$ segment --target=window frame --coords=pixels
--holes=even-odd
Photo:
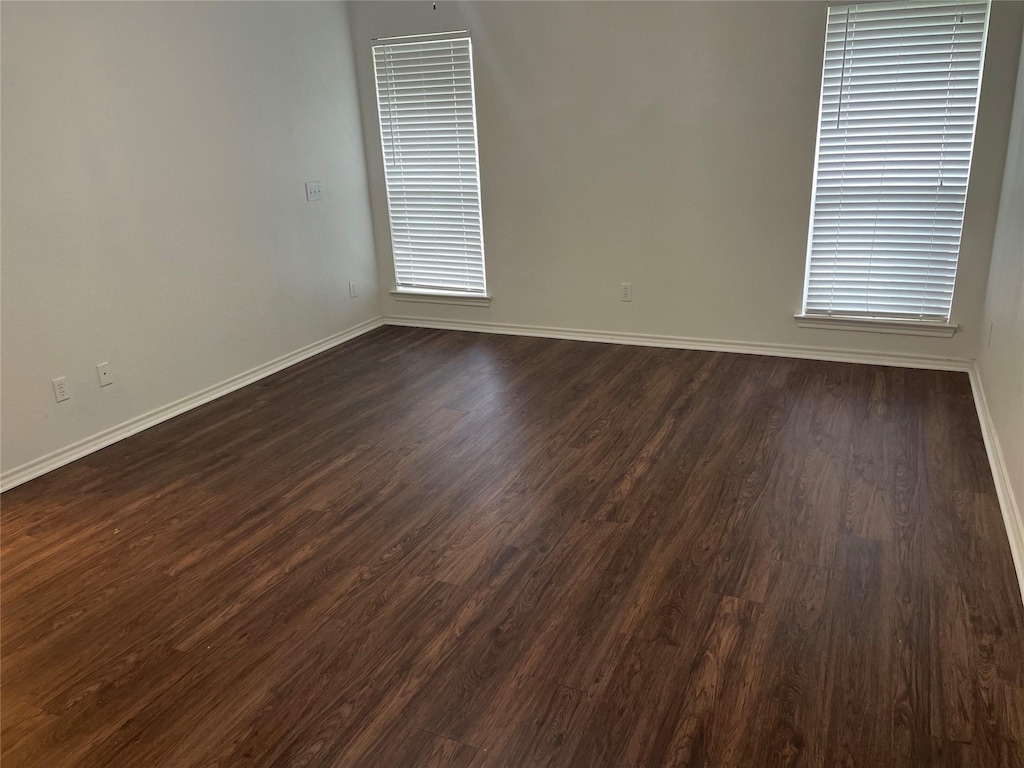
[[[977,128],[992,6],[991,0],[974,0],[970,5],[983,3],[986,7],[978,61],[977,89],[975,95],[970,133],[970,154],[967,160],[963,202],[949,301],[945,317],[924,314],[920,317],[894,313],[852,312],[809,310],[816,217],[816,205],[818,201],[823,126],[825,114],[826,78],[829,62],[829,21],[832,13],[838,10],[890,5],[895,0],[879,0],[879,2],[848,2],[829,6],[826,17],[821,78],[819,90],[815,146],[801,310],[795,317],[799,326],[835,330],[854,330],[927,336],[951,337],[958,329],[958,324],[952,320],[962,246],[962,231],[966,221],[967,201],[977,145]],[[955,2],[947,3],[954,10],[959,4]],[[838,102],[842,104],[842,84]]]
[[[475,72],[472,37],[468,30],[455,30],[450,32],[429,33],[376,38],[372,41],[371,56],[373,60],[374,92],[378,120],[377,125],[381,151],[381,168],[384,178],[384,191],[387,208],[393,282],[393,289],[388,292],[394,300],[474,306],[486,306],[490,304],[491,296],[488,289],[483,223],[482,184],[480,174],[479,137],[477,114]],[[467,44],[469,68],[468,72],[477,205],[476,213],[479,224],[479,260],[481,272],[481,290],[468,290],[453,286],[425,286],[403,285],[400,281],[397,259],[391,189],[388,179],[388,155],[385,142],[382,114],[382,93],[379,87],[379,74],[377,60],[377,50],[391,45],[457,42],[463,41]]]

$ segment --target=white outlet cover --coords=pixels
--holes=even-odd
[[[320,181],[311,181],[306,183],[306,193],[307,201],[313,201],[322,200],[322,189]]]
[[[113,383],[112,375],[110,369],[109,361],[96,365],[96,369],[100,387],[104,387]]]
[[[62,376],[54,379],[51,381],[56,401],[61,402],[71,399],[67,386],[66,378]]]
[[[349,281],[349,292],[350,298],[355,298],[357,295],[357,287],[355,281]]]

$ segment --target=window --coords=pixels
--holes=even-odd
[[[477,147],[471,39],[453,35],[395,39],[373,47],[378,105],[396,283],[398,292],[447,293],[483,297],[486,293]]]
[[[959,251],[974,134],[989,2],[951,2],[947,0],[913,0],[830,7],[828,14],[804,300],[804,318],[835,316],[944,323],[949,321]]]

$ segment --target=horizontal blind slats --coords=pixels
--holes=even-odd
[[[391,234],[397,287],[436,289],[482,294],[486,291],[484,267],[471,46],[469,38],[386,43],[374,47],[374,64]]]
[[[956,2],[952,0],[909,0],[829,8],[826,32],[814,190],[809,234],[805,313],[948,319],[955,280],[973,145],[976,109],[989,2]]]

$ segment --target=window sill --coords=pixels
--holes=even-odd
[[[398,290],[389,291],[392,298],[398,301],[470,306],[480,306],[485,307],[490,305],[491,295],[468,294],[455,292]]]
[[[875,318],[851,316],[834,316],[799,314],[794,316],[800,327],[834,330],[840,330],[948,338],[952,337],[958,329],[958,325],[954,323],[935,321],[904,320],[888,318]]]

